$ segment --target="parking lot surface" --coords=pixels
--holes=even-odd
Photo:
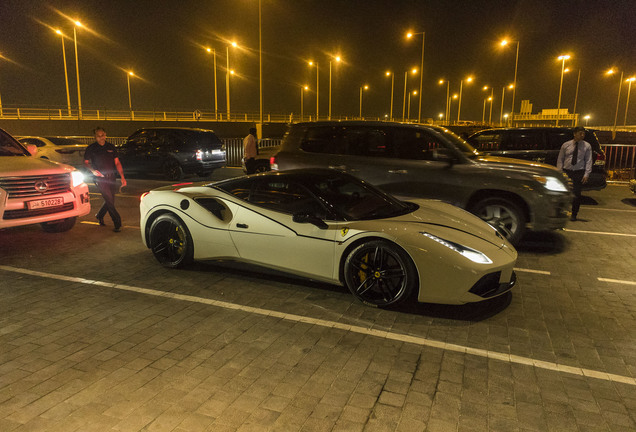
[[[345,288],[289,277],[282,274],[232,263],[197,263],[182,271],[162,268],[140,241],[138,213],[139,194],[166,181],[133,179],[116,200],[125,225],[120,234],[98,224],[88,215],[67,233],[46,234],[36,226],[0,231],[0,431],[297,431],[634,431],[636,426],[636,201],[626,185],[611,185],[602,191],[586,193],[578,220],[562,231],[528,234],[518,249],[517,282],[511,295],[478,305],[450,306],[424,304],[397,310],[372,309],[357,302]],[[216,173],[215,178],[241,173],[227,168]],[[98,194],[92,194],[93,215],[102,201]]]

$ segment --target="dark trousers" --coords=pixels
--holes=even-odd
[[[572,214],[575,218],[579,211],[581,199],[582,180],[585,174],[585,170],[563,170],[568,176],[571,180],[573,184],[573,189],[574,197],[572,203]]]
[[[250,159],[245,159],[245,166],[247,174],[254,174],[256,171],[256,159],[254,158],[248,158]]]
[[[121,227],[121,218],[115,207],[114,198],[115,200],[116,186],[116,179],[114,178],[105,177],[105,178],[96,179],[96,185],[104,200],[104,203],[96,215],[97,219],[103,219],[106,213],[108,213],[113,221],[115,229]]]

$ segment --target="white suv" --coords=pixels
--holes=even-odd
[[[74,225],[77,217],[90,213],[90,202],[89,191],[81,172],[70,166],[31,156],[38,150],[33,144],[25,148],[6,132],[0,128],[0,229],[39,223],[46,232],[62,232],[71,229]]]

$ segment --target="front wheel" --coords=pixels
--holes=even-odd
[[[404,303],[412,298],[418,286],[417,277],[417,271],[410,257],[400,248],[395,244],[382,240],[372,240],[358,246],[349,253],[344,264],[344,276],[347,287],[355,297],[365,304],[376,307],[382,307],[393,306]]]
[[[163,265],[170,268],[180,268],[192,262],[193,256],[193,240],[185,224],[177,217],[171,214],[163,214],[153,221],[150,230],[150,247],[156,259]]]
[[[525,231],[526,218],[521,209],[515,203],[503,198],[488,198],[478,202],[469,210],[474,214],[491,225],[511,243],[516,244],[519,242]]]
[[[44,231],[48,233],[55,233],[64,232],[69,230],[75,225],[76,221],[76,217],[68,218],[56,221],[48,222],[41,223],[41,226]]]

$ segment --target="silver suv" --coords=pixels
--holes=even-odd
[[[271,160],[271,170],[282,170],[307,167],[327,167],[347,172],[400,197],[419,197],[439,199],[468,210],[494,226],[514,244],[519,242],[526,229],[540,230],[559,229],[565,227],[571,199],[567,178],[554,167],[548,165],[507,158],[483,156],[463,140],[446,129],[438,127],[387,122],[370,122],[352,121],[342,122],[328,121],[291,125],[284,138],[280,150]]]
[[[39,223],[46,232],[61,232],[69,230],[74,226],[77,218],[90,213],[90,202],[89,191],[81,172],[70,166],[31,156],[37,152],[37,147],[31,143],[26,148],[0,128],[0,229]]]

